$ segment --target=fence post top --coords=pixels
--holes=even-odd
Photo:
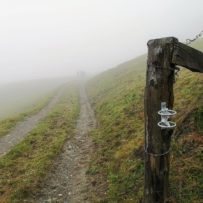
[[[164,38],[158,38],[149,40],[147,43],[148,46],[153,46],[155,44],[159,43],[164,44],[168,44],[178,42],[178,39],[174,37],[166,37]]]

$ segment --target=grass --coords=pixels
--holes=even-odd
[[[93,192],[94,202],[140,202],[143,196],[144,166],[143,152],[144,136],[144,126],[143,99],[145,82],[146,56],[141,56],[117,67],[101,74],[90,80],[88,84],[88,94],[90,95],[92,104],[94,108],[98,122],[98,129],[91,133],[96,146],[97,152],[93,156],[89,171],[90,179],[95,179],[97,186]],[[175,92],[175,101],[174,108],[178,113],[175,119],[179,127],[176,130],[172,145],[171,172],[170,176],[171,188],[171,202],[200,203],[203,199],[201,192],[203,187],[203,169],[202,150],[203,136],[202,132],[203,92],[203,78],[201,74],[195,73],[182,69],[176,82],[174,90]],[[194,46],[203,50],[203,40],[201,40]]]
[[[14,117],[19,114],[25,112],[30,111],[30,109],[35,108],[35,104],[44,99],[45,96],[48,96],[61,85],[65,82],[65,79],[61,78],[57,78],[59,79],[44,79],[25,81],[5,84],[1,84],[0,87],[0,93],[1,91],[0,98],[0,120],[5,119],[10,117]]]
[[[50,93],[50,94],[46,96],[42,99],[40,101],[36,102],[35,106],[31,108],[27,111],[23,113],[20,113],[16,115],[6,119],[0,120],[0,137],[5,135],[11,131],[13,127],[15,127],[17,123],[23,120],[27,117],[33,115],[38,112],[44,107],[46,106],[56,92],[54,93]]]
[[[0,96],[0,107],[1,105],[0,114],[0,137],[6,135],[14,127],[15,127],[18,122],[24,120],[25,118],[34,114],[41,110],[45,106],[46,106],[51,99],[56,93],[58,89],[65,79],[59,80],[61,79],[45,79],[43,80],[36,80],[32,81],[18,82],[0,86],[1,95]]]
[[[64,95],[61,99],[59,103],[55,106],[52,112],[32,131],[29,134],[21,143],[17,145],[7,154],[0,159],[0,202],[4,203],[15,202],[22,202],[26,199],[29,199],[33,192],[37,190],[37,187],[51,165],[56,155],[60,153],[64,143],[69,137],[73,135],[76,123],[76,119],[78,115],[79,111],[78,95],[74,86],[69,86],[64,89]]]

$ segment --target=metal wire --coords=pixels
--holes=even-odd
[[[195,38],[191,39],[186,39],[186,45],[188,45],[195,41],[202,36],[203,36],[203,29],[200,33],[195,36]]]
[[[145,153],[156,157],[163,156],[169,153],[170,151],[170,147],[169,150],[163,153],[158,154],[160,153],[151,153],[146,150],[146,148],[144,148],[144,151]]]

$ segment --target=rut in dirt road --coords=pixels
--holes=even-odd
[[[96,125],[94,114],[89,102],[85,91],[83,86],[80,86],[80,115],[77,124],[76,132],[74,136],[66,142],[64,146],[63,151],[56,160],[51,170],[47,175],[44,182],[40,188],[41,192],[35,196],[35,202],[40,203],[49,202],[54,203],[58,202],[69,203],[78,203],[89,202],[88,193],[88,183],[86,175],[86,172],[88,168],[91,152],[92,154],[92,140],[88,134]]]
[[[62,94],[63,94],[63,90],[61,89],[51,100],[45,107],[36,114],[30,117],[23,121],[18,123],[10,133],[0,138],[0,157],[4,155],[10,151],[15,145],[19,143],[27,136],[30,131],[34,129],[39,122],[47,116],[47,115],[56,104],[59,100]]]

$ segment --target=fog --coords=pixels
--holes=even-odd
[[[11,0],[0,0],[0,81],[3,82],[53,77],[70,76],[75,75],[78,70],[83,70],[89,73],[97,73],[117,65],[118,64],[142,54],[146,52],[146,43],[149,39],[170,36],[174,36],[183,41],[188,38],[192,38],[202,30],[203,26],[203,0],[197,0],[190,1],[180,0],[114,0]]]

